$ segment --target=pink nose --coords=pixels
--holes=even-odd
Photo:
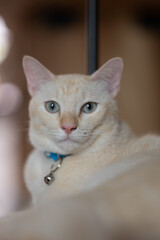
[[[72,131],[76,130],[77,126],[73,125],[62,125],[61,127],[67,134],[67,135],[71,134]]]

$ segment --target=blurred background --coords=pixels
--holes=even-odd
[[[23,178],[23,167],[27,156],[31,148],[28,139],[28,106],[29,96],[27,92],[26,84],[22,68],[22,59],[23,55],[31,55],[39,60],[55,74],[64,73],[81,73],[86,74],[88,71],[88,31],[87,27],[88,21],[88,11],[87,0],[8,0],[0,0],[0,216],[24,206],[29,197],[24,185]],[[125,67],[121,85],[121,90],[117,99],[120,117],[130,125],[135,133],[139,135],[150,132],[155,133],[160,133],[160,19],[160,0],[121,0],[117,1],[105,0],[99,0],[99,14],[98,57],[100,66],[112,57],[121,56],[124,60]]]

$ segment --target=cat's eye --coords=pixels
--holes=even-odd
[[[45,103],[45,107],[48,112],[51,113],[55,113],[59,112],[60,108],[60,106],[58,105],[59,104],[54,101],[49,101]]]
[[[82,107],[81,111],[85,113],[90,113],[94,112],[97,106],[97,104],[93,102],[89,102],[87,103]]]

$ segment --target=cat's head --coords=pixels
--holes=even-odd
[[[29,93],[32,97],[29,108],[30,116],[30,138],[33,145],[40,150],[45,151],[56,152],[62,154],[70,154],[85,150],[98,143],[105,141],[109,141],[115,131],[118,121],[116,104],[114,98],[119,90],[120,81],[123,68],[123,63],[121,58],[114,58],[109,61],[93,74],[91,76],[78,74],[56,75],[53,74],[40,63],[32,57],[26,56],[23,59],[23,63],[24,71],[27,81]],[[103,141],[99,141],[103,137]]]

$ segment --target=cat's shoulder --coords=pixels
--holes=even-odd
[[[147,134],[143,136],[138,138],[136,142],[141,145],[141,144],[146,146],[148,148],[152,148],[150,149],[155,148],[153,149],[158,148],[160,148],[160,135],[152,134]]]
[[[139,137],[135,137],[130,143],[127,150],[127,153],[130,154],[141,152],[145,152],[152,151],[160,149],[160,136],[159,136],[155,134],[149,134]]]

